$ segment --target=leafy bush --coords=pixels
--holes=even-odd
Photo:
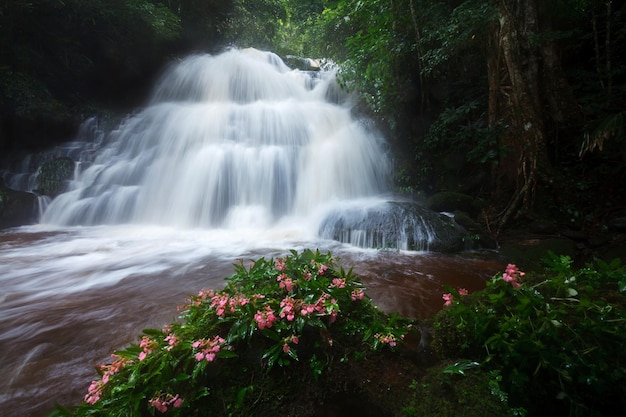
[[[623,415],[626,410],[626,356],[623,347],[626,343],[625,322],[626,269],[617,260],[609,264],[601,261],[575,271],[569,257],[550,254],[546,274],[527,277],[513,265],[509,265],[504,275],[494,277],[483,291],[464,296],[465,290],[452,290],[444,296],[447,307],[435,318],[434,345],[444,358],[465,358],[479,362],[485,370],[498,371],[502,378],[501,384],[512,404],[526,409],[530,415],[597,416]]]
[[[74,415],[139,416],[161,414],[191,416],[239,414],[246,416],[261,396],[250,397],[252,392],[263,392],[264,377],[276,371],[283,371],[274,380],[281,384],[281,396],[297,387],[284,387],[285,371],[298,369],[301,387],[305,379],[316,380],[329,370],[333,361],[343,362],[364,357],[367,353],[386,348],[394,348],[407,332],[408,323],[380,312],[365,295],[361,284],[355,275],[338,267],[331,255],[306,250],[299,254],[294,251],[287,257],[267,260],[262,258],[248,265],[235,265],[235,274],[227,278],[227,285],[222,291],[204,290],[191,297],[182,310],[181,320],[162,329],[146,329],[139,342],[113,354],[111,363],[97,366],[101,378],[92,382],[81,406],[69,408],[58,406],[53,415]],[[281,399],[271,398],[278,406]]]

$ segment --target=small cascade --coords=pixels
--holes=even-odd
[[[102,147],[105,135],[101,121],[96,117],[90,117],[82,123],[75,139],[48,149],[32,153],[10,154],[0,164],[0,178],[5,187],[13,190],[39,193],[40,187],[40,178],[41,167],[57,159],[68,158],[75,162],[77,166],[83,166],[93,161],[98,150]]]

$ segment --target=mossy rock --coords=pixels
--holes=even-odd
[[[449,362],[430,368],[423,378],[412,385],[413,393],[413,401],[403,410],[402,417],[412,416],[419,417],[425,416],[432,417],[482,417],[486,416],[495,417],[507,417],[515,415],[513,411],[506,402],[506,398],[498,395],[497,381],[479,367],[459,373],[448,373],[444,372],[453,363]]]
[[[56,158],[46,162],[39,168],[38,175],[38,185],[37,192],[44,195],[55,196],[65,191],[66,185],[66,181],[72,178],[74,171],[75,163],[71,158],[65,157]]]

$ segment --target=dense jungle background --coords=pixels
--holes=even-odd
[[[435,209],[470,213],[464,226],[493,238],[509,228],[532,224],[546,233],[561,232],[579,241],[602,238],[604,233],[624,230],[626,169],[626,141],[624,137],[624,118],[626,63],[626,11],[623,2],[604,0],[464,0],[309,0],[57,0],[0,0],[0,148],[3,155],[46,148],[72,137],[82,120],[94,114],[115,116],[131,112],[146,102],[149,89],[169,61],[197,51],[218,52],[230,46],[264,48],[286,56],[322,58],[339,64],[339,81],[346,90],[357,91],[362,100],[355,110],[371,116],[389,140],[394,157],[396,190],[418,199],[445,194],[445,198],[429,204]]]

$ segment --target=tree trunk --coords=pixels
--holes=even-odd
[[[505,204],[500,212],[495,216],[496,225],[499,229],[513,217],[532,212],[539,170],[549,168],[547,153],[545,124],[542,115],[539,62],[540,52],[535,39],[539,32],[536,0],[498,0],[499,26],[492,41],[490,56],[488,63],[490,94],[489,119],[492,124],[498,124],[507,127],[506,131],[500,138],[500,156],[495,187],[497,200]]]

